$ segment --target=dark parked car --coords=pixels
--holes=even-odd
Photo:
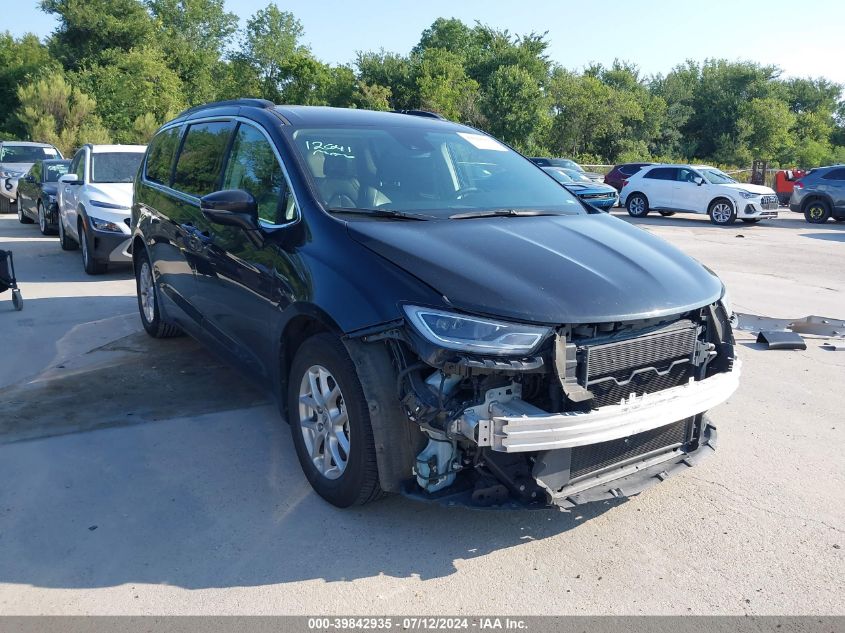
[[[577,163],[569,159],[561,158],[539,157],[533,157],[529,159],[540,167],[557,167],[574,170],[584,174],[589,179],[596,182],[603,182],[603,176],[596,172],[587,172]]]
[[[643,167],[655,164],[650,162],[642,162],[640,163],[629,163],[617,165],[605,176],[603,182],[615,188],[617,192],[620,192],[626,179],[638,171]]]
[[[319,494],[338,507],[364,503],[390,491],[448,503],[563,506],[635,494],[713,452],[716,433],[703,412],[725,400],[736,388],[739,374],[723,285],[714,274],[657,237],[583,204],[522,156],[475,129],[426,115],[278,105],[259,100],[239,100],[192,108],[164,126],[152,140],[136,181],[132,217],[132,249],[142,325],[154,338],[188,332],[240,364],[277,396],[305,475]]]
[[[615,189],[607,185],[595,182],[586,177],[582,172],[558,167],[543,167],[542,169],[548,173],[569,191],[577,196],[586,203],[591,205],[603,211],[608,211],[618,203],[618,194]]]
[[[23,178],[19,180],[17,192],[18,200],[18,218],[21,223],[30,223],[37,220],[42,234],[47,235],[56,232],[58,223],[58,209],[57,200],[58,178],[67,173],[71,161],[62,159],[37,161]]]
[[[835,165],[814,169],[795,182],[792,194],[789,202],[790,210],[803,213],[807,222],[812,223],[824,223],[831,217],[838,222],[845,222],[845,165]]]

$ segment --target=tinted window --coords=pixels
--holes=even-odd
[[[674,168],[655,168],[646,173],[643,177],[647,179],[668,180],[675,180],[675,175],[677,170]]]
[[[638,164],[634,165],[625,165],[620,167],[619,171],[624,175],[628,175],[628,176],[632,175],[641,169],[644,165]]]
[[[181,128],[175,127],[160,132],[153,138],[149,146],[148,155],[146,163],[145,176],[148,180],[168,185],[170,181],[172,162],[178,143]]]
[[[129,183],[133,181],[138,171],[143,156],[142,152],[111,152],[103,153],[97,152],[92,154],[91,165],[91,175],[90,182],[97,183]]]
[[[223,189],[239,189],[251,193],[257,202],[259,218],[273,224],[280,224],[295,218],[296,214],[294,203],[281,168],[270,143],[260,130],[252,126],[241,124],[238,129],[227,164],[222,186]]]
[[[678,181],[682,182],[695,183],[695,178],[700,178],[699,174],[692,170],[687,168],[681,168],[676,170],[676,177]]]
[[[201,197],[216,190],[219,181],[222,161],[234,124],[230,121],[193,124],[189,127],[176,164],[173,187],[186,193]]]
[[[57,151],[52,147],[44,147],[20,145],[5,145],[0,148],[0,162],[11,163],[32,163],[43,159],[60,158]]]
[[[44,182],[56,182],[63,175],[68,174],[70,161],[64,161],[60,162],[56,162],[44,163]]]
[[[845,168],[835,169],[830,171],[822,177],[825,179],[830,180],[845,180]]]

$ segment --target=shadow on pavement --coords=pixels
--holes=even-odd
[[[800,234],[801,237],[805,237],[813,239],[823,240],[828,241],[832,241],[845,242],[845,232],[838,232],[836,233],[804,233]]]
[[[0,446],[0,582],[57,588],[107,587],[143,583],[173,585],[190,589],[265,585],[310,580],[333,582],[380,576],[434,578],[452,575],[463,561],[573,530],[623,502],[617,501],[566,514],[555,511],[477,511],[418,503],[394,496],[360,508],[341,510],[329,505],[312,492],[300,470],[287,428],[271,405],[251,409]]]

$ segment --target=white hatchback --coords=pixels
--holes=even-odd
[[[60,245],[63,250],[74,250],[81,245],[83,263],[86,273],[91,274],[104,273],[110,263],[128,263],[132,261],[128,250],[130,243],[130,219],[134,180],[144,156],[146,145],[93,145],[89,144],[84,146],[75,154],[67,174],[60,178],[57,197],[59,212],[58,224]]]
[[[718,225],[728,225],[739,219],[747,223],[756,223],[762,219],[777,218],[779,205],[776,193],[769,187],[738,182],[716,168],[704,165],[664,165],[646,166],[631,176],[624,182],[620,197],[632,217],[643,217],[653,210],[665,216],[679,212],[689,212],[709,215],[711,222]]]

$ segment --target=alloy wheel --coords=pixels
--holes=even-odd
[[[149,263],[144,260],[139,273],[139,296],[144,317],[148,323],[152,323],[155,317],[155,293],[151,270]]]
[[[629,208],[633,215],[638,216],[642,214],[645,210],[645,202],[643,198],[639,196],[634,197],[629,204]]]
[[[87,235],[84,229],[84,227],[80,227],[79,236],[80,234],[80,246],[81,244],[83,262],[87,269],[89,263],[89,257],[88,242]]]
[[[811,219],[817,221],[824,217],[825,213],[825,209],[821,205],[817,204],[812,204],[808,209],[808,214]]]
[[[42,234],[46,234],[47,230],[47,226],[46,219],[42,203],[39,203],[37,208],[38,210],[38,216],[39,228]]]
[[[306,449],[313,465],[318,472],[328,479],[338,479],[346,469],[350,453],[350,429],[348,416],[339,384],[328,370],[320,365],[312,365],[302,377],[299,392],[299,422]]]
[[[713,207],[712,212],[712,216],[715,222],[723,225],[729,221],[733,211],[730,205],[725,202],[718,202]]]

